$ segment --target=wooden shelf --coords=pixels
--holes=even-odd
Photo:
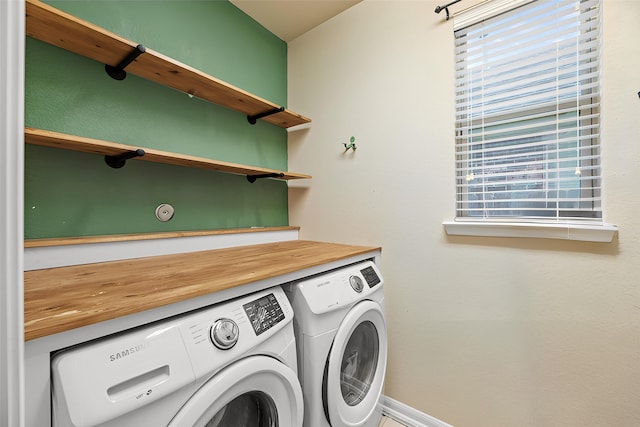
[[[145,152],[143,156],[134,158],[138,160],[211,170],[228,173],[250,176],[277,174],[284,174],[278,178],[288,180],[295,179],[309,179],[310,175],[294,173],[215,160],[151,149],[143,148]],[[25,130],[25,142],[30,144],[110,156],[115,156],[133,151],[142,148],[123,144],[39,129],[27,128]]]
[[[24,240],[24,248],[39,248],[57,246],[83,245],[101,243],[126,242],[147,240],[210,236],[235,234],[272,232],[285,231],[300,231],[300,226],[269,226],[265,227],[259,227],[204,230],[156,232],[129,234],[101,235],[31,239]]]
[[[115,67],[135,49],[137,44],[115,34],[37,0],[26,0],[26,32],[29,36],[108,65]],[[211,102],[241,112],[251,117],[280,108],[280,106],[261,98],[148,48],[147,50],[125,68],[127,72]],[[286,109],[260,119],[264,121],[285,128],[311,122],[308,118]]]

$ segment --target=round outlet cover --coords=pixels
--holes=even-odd
[[[161,204],[156,208],[155,213],[155,215],[158,220],[164,222],[168,221],[173,218],[174,212],[175,212],[173,207],[169,204]]]

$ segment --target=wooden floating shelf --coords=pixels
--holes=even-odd
[[[282,174],[279,179],[289,180],[294,179],[309,179],[310,175],[282,171],[227,162],[208,159],[199,157],[144,148],[144,155],[135,159],[153,162],[211,170],[221,172],[251,176]],[[109,156],[116,156],[142,148],[123,144],[39,129],[26,127],[25,132],[25,142],[30,144]]]
[[[260,117],[264,113],[282,108],[277,105],[157,52],[147,48],[144,52],[126,67],[126,72],[166,86],[250,116],[258,116],[262,120],[280,127],[285,128],[311,122],[308,118],[286,109],[264,117]],[[113,67],[117,66],[139,45],[113,33],[37,0],[26,0],[26,35]]]
[[[300,231],[300,226],[266,226],[264,227],[259,227],[224,229],[157,232],[129,234],[100,235],[84,236],[29,239],[24,240],[24,248],[37,248],[59,246],[82,245],[101,243],[126,242],[135,241],[191,237],[199,237],[220,235],[273,232],[284,231]]]

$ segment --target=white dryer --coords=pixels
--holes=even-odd
[[[282,427],[301,426],[303,422],[303,398],[297,375],[296,347],[292,321],[293,310],[281,288],[276,287],[181,316],[61,351],[52,357],[52,426],[57,427],[77,426],[126,427],[155,426],[182,427],[211,426],[238,427],[277,426]]]
[[[342,268],[283,286],[293,306],[295,317],[294,321],[298,351],[299,378],[302,386],[305,404],[304,427],[344,427],[377,426],[382,415],[378,405],[382,390],[386,368],[388,344],[384,308],[383,279],[376,265],[371,260]]]

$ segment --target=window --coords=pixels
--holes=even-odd
[[[599,76],[600,46],[600,6],[598,0],[495,0],[471,9],[455,21],[456,97],[456,221],[538,223],[570,223],[603,225],[600,148],[600,80]],[[515,4],[519,7],[506,10]]]

